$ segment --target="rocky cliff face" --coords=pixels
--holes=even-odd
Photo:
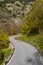
[[[16,2],[12,4],[13,3],[8,3],[6,4],[6,8],[12,15],[13,13],[14,18],[19,19],[21,21],[22,19],[22,22],[24,18],[28,13],[29,11],[30,13],[31,7],[32,9],[31,4],[34,2],[29,2],[25,4],[26,3],[22,3],[18,1],[16,1]]]
[[[15,19],[13,15],[9,13],[6,9],[2,8],[0,8],[0,27],[3,31],[9,35],[11,35],[15,34],[20,31],[20,30],[22,23],[19,23],[19,26],[18,23],[18,22],[16,22],[15,21]],[[17,20],[16,20],[16,21],[19,21]],[[19,29],[19,27],[20,27],[20,28]]]
[[[26,2],[36,1],[35,0],[17,0],[19,1],[23,3],[23,2],[27,3]],[[16,0],[3,0],[6,2],[13,2],[18,1]]]
[[[13,4],[11,3],[6,3],[4,8],[0,7],[0,28],[4,30],[3,31],[10,35],[15,34],[16,34],[16,33],[21,31],[22,23],[23,25],[24,18],[28,13],[29,11],[30,13],[31,7],[32,9],[31,4],[34,2],[29,2],[25,4],[26,3],[22,3],[18,1],[14,2]]]
[[[11,34],[10,35],[15,33],[14,30],[15,32],[14,28],[15,22],[14,24],[13,18],[14,17],[5,10],[7,9],[0,8],[0,28],[4,30],[3,31],[7,33],[7,34]]]

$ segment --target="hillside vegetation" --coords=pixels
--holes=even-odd
[[[0,64],[3,62],[4,58],[4,53],[1,51],[4,49],[7,47],[8,47],[9,43],[8,45],[8,36],[6,34],[5,35],[1,29],[0,30]]]
[[[25,16],[25,21],[22,28],[22,33],[23,35],[16,39],[20,39],[21,40],[29,43],[36,47],[39,51],[42,56],[43,54],[43,1],[36,1],[32,6],[32,8],[30,12],[29,12],[27,16]]]
[[[43,31],[43,1],[41,1],[37,2],[39,1],[35,2],[32,6],[32,8],[28,15],[25,17],[25,21],[22,29],[22,33],[27,34],[28,37],[31,33],[31,35],[37,34],[41,34]]]
[[[31,1],[29,2],[34,1],[36,0],[34,0],[18,0],[21,2],[26,2],[24,3]],[[12,3],[16,1],[19,1],[17,0],[4,0],[4,2],[12,2]]]
[[[0,48],[5,48],[9,46],[8,39],[8,35],[6,34],[1,30],[0,31]]]
[[[9,40],[8,35],[4,33],[2,29],[0,29],[0,65],[6,60],[4,59],[7,59],[11,53],[11,48],[9,48]]]

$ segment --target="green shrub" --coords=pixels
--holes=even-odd
[[[29,36],[40,34],[39,33],[38,28],[36,27],[32,28],[31,28],[30,32],[26,35]]]
[[[1,29],[0,31],[0,48],[5,48],[9,46],[9,42],[8,39],[9,39],[7,34],[5,34]]]
[[[0,49],[0,65],[4,60],[4,54]]]

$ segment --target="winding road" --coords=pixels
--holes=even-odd
[[[13,37],[15,36],[10,36],[9,38],[10,42],[14,45],[15,50],[13,55],[9,62],[8,61],[7,65],[42,65],[40,60],[41,60],[40,54],[38,52],[36,48],[31,45],[21,41],[15,39],[16,37],[17,36]]]

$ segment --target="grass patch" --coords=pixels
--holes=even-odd
[[[26,35],[23,35],[19,37],[16,39],[21,40],[30,44],[31,44],[37,48],[42,56],[43,56],[43,35],[36,35],[27,37]]]
[[[12,49],[10,48],[4,48],[6,49],[1,49],[0,58],[0,65],[3,65],[4,63],[8,58],[12,52]],[[1,55],[3,52],[3,56]],[[1,56],[2,56],[2,57],[1,58]]]
[[[4,56],[5,61],[7,58],[8,60],[8,58],[10,55],[12,51],[12,49],[10,48],[5,49],[3,50]]]

